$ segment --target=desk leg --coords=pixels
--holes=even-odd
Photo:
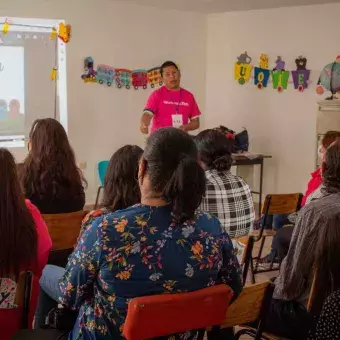
[[[260,170],[260,181],[259,198],[259,217],[261,217],[262,203],[262,198],[263,182],[263,163],[264,165],[263,159],[261,159]]]

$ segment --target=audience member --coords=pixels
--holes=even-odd
[[[232,149],[232,141],[228,139],[225,135],[216,130],[205,130],[198,134],[195,139],[199,152],[200,163],[205,171],[206,179],[206,191],[201,204],[203,210],[213,214],[220,220],[223,230],[228,233],[231,238],[248,235],[255,219],[255,212],[250,187],[243,179],[231,173],[232,157],[231,153]]]
[[[329,295],[324,304],[319,318],[316,326],[316,330],[312,332],[308,339],[311,340],[333,340],[340,339],[340,290],[338,290]]]
[[[340,209],[340,141],[335,141],[327,150],[322,164],[322,168],[324,192],[322,197],[309,203],[299,213],[287,256],[282,263],[280,273],[275,282],[275,290],[270,313],[267,319],[266,330],[290,339],[302,339],[306,337],[310,324],[310,318],[306,311],[307,300],[310,293],[314,275],[313,269],[316,263],[321,263],[323,268],[317,268],[317,283],[321,276],[325,280],[325,273],[329,272],[330,278],[334,278],[333,273],[336,259],[331,259],[327,254],[332,250],[329,245],[338,243],[337,233],[333,233],[333,227],[339,221]],[[320,298],[328,290],[316,291]],[[322,236],[326,229],[330,229],[326,238]],[[340,273],[338,269],[336,276]],[[319,249],[318,253],[314,249]]]
[[[74,153],[70,145],[65,131],[62,125],[57,121],[48,117],[47,119],[39,119],[35,121],[29,134],[29,140],[28,144],[29,152],[20,171],[21,181],[26,196],[43,214],[64,213],[79,211],[83,209],[85,202],[85,195],[83,186],[86,182],[81,171],[76,164]]]
[[[105,213],[125,209],[137,203],[140,203],[140,189],[138,183],[138,167],[143,151],[141,148],[135,145],[126,145],[117,150],[113,155],[110,160],[107,170],[104,183],[104,192],[103,199],[101,203],[101,208],[90,213],[84,219],[82,227],[82,231],[86,229],[92,222],[96,218]]]
[[[70,259],[60,283],[60,292],[49,286],[51,272],[55,270],[62,274],[63,270],[53,267],[46,268],[41,284],[52,297],[57,298],[67,307],[79,310],[79,315],[73,330],[72,338],[83,339],[109,339],[121,337],[129,300],[134,297],[147,295],[193,291],[222,282],[228,284],[234,291],[235,299],[242,289],[239,264],[234,254],[230,238],[223,230],[217,218],[206,213],[196,210],[200,205],[205,188],[205,179],[204,172],[198,162],[197,149],[191,137],[184,132],[173,128],[158,129],[149,138],[139,168],[138,180],[141,191],[141,204],[116,212],[108,212],[96,219],[92,223],[83,233]],[[58,280],[54,279],[56,286]]]
[[[314,283],[314,289],[315,293],[312,296],[312,311],[314,315],[320,315],[316,328],[311,337],[315,340],[331,340],[340,339],[340,266],[339,262],[340,250],[339,246],[340,240],[340,213],[337,213],[320,232],[319,239],[316,250],[315,272],[317,273]]]
[[[293,220],[291,216],[285,220],[284,224],[290,224],[290,225],[284,228],[280,228],[284,225],[279,225],[278,230],[272,242],[272,249],[269,255],[261,259],[259,263],[266,264],[271,263],[273,259],[275,263],[276,262],[281,262],[282,260],[287,254],[289,247],[290,241],[292,237],[294,225],[292,226],[289,219],[295,223],[296,217],[295,215]],[[311,173],[311,178],[307,185],[306,192],[302,200],[301,206],[303,207],[313,199],[315,199],[321,196],[321,191],[317,190],[320,186],[322,182],[322,175],[321,168],[319,168]],[[319,156],[321,160],[322,160],[327,149],[337,138],[340,138],[340,131],[327,131],[322,140],[319,152]],[[275,216],[286,216],[284,215],[275,215],[274,218],[274,226],[275,224]],[[278,217],[279,219],[282,217]]]
[[[12,290],[19,276],[20,272],[28,270],[33,272],[35,281],[39,279],[47,262],[48,256],[52,243],[46,226],[39,211],[30,201],[25,199],[20,186],[15,163],[14,158],[8,150],[1,148],[0,153],[0,250],[0,278],[9,278],[5,280],[1,280],[1,291],[4,292],[7,288],[7,294],[1,295],[0,304],[0,329],[1,339],[7,340],[11,338],[14,332],[20,328],[21,314],[20,309],[16,309],[9,315],[7,308],[15,304],[15,290]],[[35,291],[31,298],[30,311],[30,315],[33,315],[37,298]]]
[[[126,145],[115,152],[110,160],[105,178],[104,187],[104,194],[100,209],[91,212],[84,218],[81,229],[80,235],[90,226],[94,220],[105,213],[113,212],[117,210],[125,209],[128,207],[140,202],[140,191],[138,183],[138,164],[143,152],[141,148],[137,146]],[[41,289],[39,297],[39,302],[35,317],[35,328],[42,328],[45,324],[46,317],[50,310],[57,306],[57,302],[53,299]],[[51,274],[58,274],[55,271]]]

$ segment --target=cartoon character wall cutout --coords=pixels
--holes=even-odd
[[[310,75],[310,70],[307,70],[306,66],[307,64],[307,60],[304,56],[299,56],[295,61],[296,66],[296,70],[292,70],[292,75],[294,86],[294,88],[300,92],[302,92],[306,89],[308,88],[308,84]]]
[[[280,93],[287,89],[289,77],[289,71],[285,71],[285,61],[283,60],[281,56],[278,56],[275,62],[275,66],[271,72],[270,72],[272,77],[273,87],[275,89]]]
[[[245,83],[249,81],[251,73],[253,67],[251,64],[252,58],[246,53],[248,52],[245,52],[238,57],[237,58],[238,60],[235,64],[234,70],[234,74],[235,80],[237,80],[240,85],[244,85]]]
[[[267,87],[270,74],[270,72],[268,68],[269,66],[269,59],[267,54],[262,53],[260,56],[259,67],[255,67],[254,70],[254,83],[257,87],[258,89],[262,89],[266,87]]]
[[[85,83],[92,82],[97,82],[96,77],[97,73],[94,69],[94,61],[92,57],[87,57],[84,61],[84,72],[81,77],[84,81]]]
[[[317,94],[321,95],[326,90],[332,92],[331,96],[326,99],[335,99],[337,98],[336,94],[340,93],[340,56],[339,54],[334,62],[327,64],[323,69],[320,75],[320,76],[316,90]]]

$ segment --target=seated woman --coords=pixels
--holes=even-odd
[[[206,191],[201,204],[201,209],[215,215],[220,221],[223,229],[232,238],[248,235],[255,219],[255,213],[250,186],[241,178],[230,173],[232,162],[231,150],[232,152],[232,141],[225,137],[225,135],[216,130],[204,130],[195,137],[195,141],[199,151],[199,158],[206,175]]]
[[[20,170],[21,181],[26,197],[44,214],[68,213],[78,211],[83,209],[85,202],[84,186],[86,182],[82,173],[76,164],[74,153],[70,145],[65,131],[62,125],[57,121],[48,117],[47,119],[39,119],[35,121],[29,134],[29,142],[28,144],[29,152]]]
[[[274,262],[281,262],[283,258],[287,255],[291,238],[293,233],[294,226],[288,226],[288,227],[279,229],[276,234],[272,242],[272,249],[269,255],[261,259],[259,263],[266,264],[270,264],[274,259]],[[322,177],[321,168],[319,168],[311,173],[311,178],[308,182],[306,192],[302,200],[301,206],[303,207],[311,201],[311,200],[316,199],[321,196],[319,191],[315,192],[320,186],[322,182]],[[325,153],[328,147],[338,138],[340,138],[340,132],[336,131],[327,131],[322,140],[320,149],[319,154],[320,159],[323,159]],[[290,222],[286,220],[285,224],[290,224]],[[282,216],[281,214],[276,216]]]
[[[138,169],[139,161],[144,151],[137,146],[126,145],[115,152],[111,158],[106,173],[104,185],[104,194],[100,209],[91,212],[84,218],[81,229],[80,236],[89,227],[95,219],[103,214],[123,209],[140,202],[140,191],[138,183]],[[42,328],[45,324],[46,317],[49,311],[57,306],[57,302],[44,292],[44,288],[49,291],[51,296],[55,296],[57,293],[51,293],[49,289],[43,284],[40,293],[38,306],[35,317],[35,328]],[[58,274],[57,270],[52,270],[50,274],[54,276]]]
[[[113,213],[106,213],[96,219],[92,223],[83,233],[70,259],[60,282],[60,300],[65,306],[80,311],[70,339],[114,339],[122,336],[129,300],[135,297],[158,294],[164,294],[198,290],[222,282],[228,284],[234,291],[235,299],[242,289],[239,264],[233,252],[232,244],[228,235],[224,233],[217,218],[206,213],[196,210],[200,205],[205,188],[205,174],[198,162],[197,149],[191,137],[183,131],[171,127],[155,131],[149,138],[140,164],[138,180],[141,191],[141,204]],[[49,281],[50,267],[46,272],[41,284]]]
[[[96,218],[105,213],[125,209],[128,207],[140,202],[140,189],[138,183],[138,165],[144,151],[139,146],[133,145],[126,145],[117,150],[112,156],[109,163],[105,177],[103,195],[100,209],[90,212],[84,219],[81,230],[85,231],[95,218]]]
[[[47,262],[48,256],[52,245],[50,236],[47,228],[38,209],[28,200],[25,201],[17,174],[14,158],[8,150],[0,148],[0,246],[0,278],[9,278],[15,281],[18,279],[20,272],[28,270],[32,271],[34,275],[34,280],[33,287],[35,287]],[[13,313],[9,314],[7,307],[14,304],[15,293],[9,293],[13,282],[10,280],[3,280],[1,283],[2,292],[8,284],[7,294],[1,294],[0,305],[0,333],[3,340],[11,339],[14,332],[20,328],[21,315],[19,309],[13,310]],[[32,325],[32,316],[36,305],[37,297],[37,293],[33,288],[30,304],[30,309],[29,325]]]
[[[311,202],[302,209],[298,216],[288,253],[281,265],[280,272],[275,282],[275,289],[270,312],[267,317],[265,330],[290,339],[304,339],[310,327],[310,316],[306,310],[307,303],[312,287],[315,269],[316,269],[316,286],[320,280],[326,280],[329,276],[329,283],[338,282],[339,270],[337,258],[329,256],[330,253],[336,251],[340,240],[338,231],[340,223],[340,141],[336,141],[327,150],[322,164],[323,184],[323,193],[321,197]],[[326,285],[322,288],[318,288],[315,292],[319,299],[331,289]],[[323,235],[327,230],[327,236]]]

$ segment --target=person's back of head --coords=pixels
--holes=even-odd
[[[193,218],[196,210],[200,205],[205,189],[205,174],[198,162],[198,152],[194,142],[191,136],[180,130],[173,128],[164,128],[153,132],[147,141],[140,168],[139,180],[142,192],[142,197],[155,198],[160,198],[172,205],[173,213],[176,220],[180,222]],[[148,185],[144,185],[147,179]]]
[[[6,149],[0,148],[0,240],[0,277],[11,274],[18,275],[20,270],[26,265],[30,264],[36,260],[37,252],[37,233],[33,219],[31,214],[26,206],[24,196],[22,192],[17,173],[16,165],[12,154]]]
[[[195,141],[198,148],[200,161],[203,165],[206,170],[229,171],[231,167],[232,163],[232,156],[231,154],[233,145],[233,141],[228,139],[224,134],[217,130],[209,129],[201,132],[195,137]]]
[[[104,189],[104,197],[101,206],[109,209],[113,211],[123,209],[140,202],[140,190],[138,184],[138,167],[143,151],[139,146],[126,145],[115,152],[111,158],[108,167],[105,178]]]
[[[340,140],[338,139],[330,145],[327,149],[325,154],[323,158],[322,169],[323,185],[326,191],[330,193],[336,192],[340,192]]]
[[[21,173],[21,179],[26,195],[30,196],[35,194],[42,198],[47,194],[49,197],[55,195],[58,191],[67,188],[69,193],[78,193],[83,191],[83,186],[86,182],[80,169],[77,167],[73,150],[70,144],[65,130],[61,124],[56,120],[51,118],[39,119],[33,123],[29,136],[29,152],[25,160]]]

